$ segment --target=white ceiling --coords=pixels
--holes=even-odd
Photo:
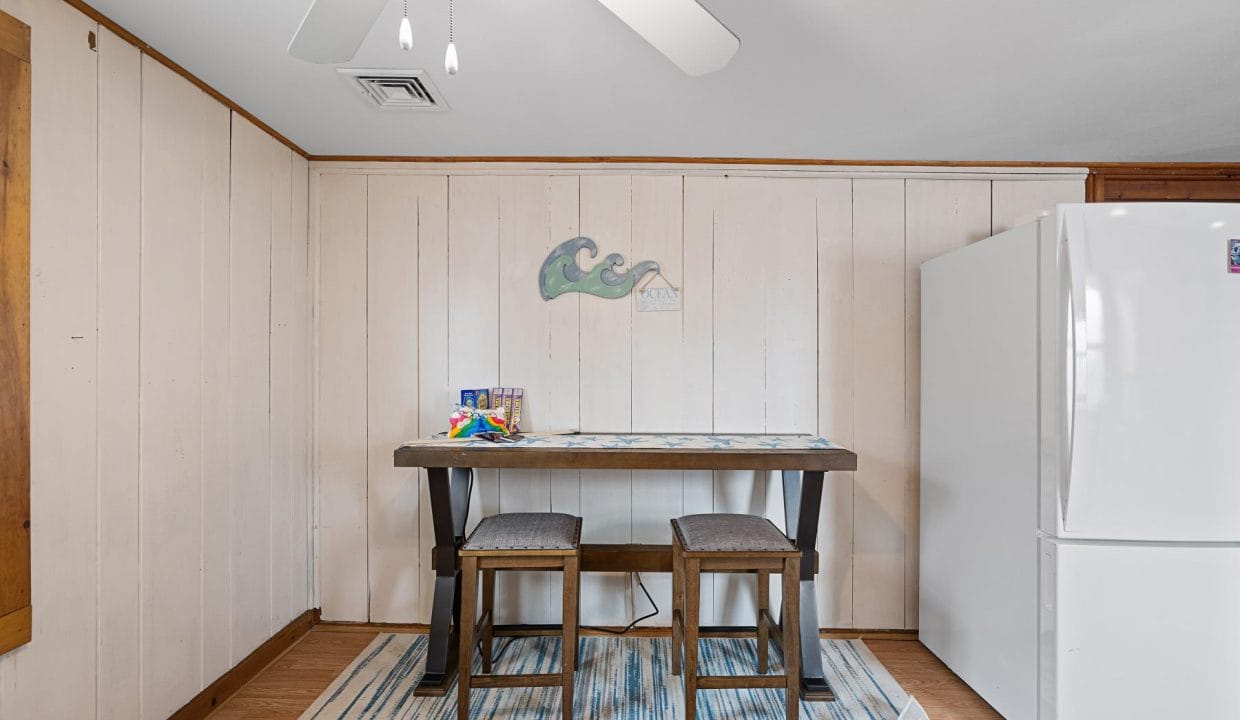
[[[91,0],[96,7],[309,151],[319,155],[651,155],[915,160],[1240,161],[1240,1],[1220,0],[702,0],[705,6],[741,38],[741,49],[728,67],[707,77],[689,78],[594,0],[457,0],[456,23],[461,72],[451,78],[442,71],[449,0],[409,0],[416,48],[406,53],[396,47],[401,0],[392,0],[350,67],[426,68],[451,108],[447,113],[382,113],[367,106],[331,66],[314,66],[290,57],[285,50],[311,0]]]

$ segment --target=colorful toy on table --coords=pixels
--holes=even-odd
[[[449,419],[450,427],[448,434],[450,438],[466,438],[489,433],[494,433],[504,436],[510,435],[503,408],[481,409],[462,405],[451,414]]]

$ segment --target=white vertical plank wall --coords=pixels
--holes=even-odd
[[[153,714],[168,715],[193,693],[201,675],[201,631],[199,566],[184,559],[201,557],[201,412],[202,404],[201,263],[203,111],[204,94],[155,61],[144,58],[142,68],[143,111],[140,342],[140,462],[142,594],[162,601],[142,603],[142,654],[151,661],[142,663],[142,706]]]
[[[32,26],[33,77],[32,132],[32,507],[34,642],[0,657],[0,718],[165,718],[309,606],[310,400],[310,311],[307,246],[308,164],[243,120],[234,128],[232,111],[60,0],[0,0],[0,8]]]
[[[205,632],[207,628],[231,628],[231,514],[230,477],[231,409],[229,341],[230,333],[231,134],[232,113],[224,106],[208,100],[204,105],[202,269],[202,332],[203,336],[202,391],[202,569],[201,592],[203,637],[202,650],[202,685],[208,683],[232,666],[231,632]]]
[[[315,206],[320,216],[318,346],[332,348],[332,352],[320,354],[317,388],[317,432],[320,535],[319,573],[339,580],[321,585],[320,602],[324,620],[366,619],[370,613],[367,552],[367,438],[366,283],[367,179],[363,176],[342,175],[321,177],[319,188],[323,202]]]
[[[500,178],[498,270],[499,304],[499,386],[515,385],[524,387],[530,414],[522,413],[527,427],[537,427],[540,419],[533,411],[536,406],[545,412],[553,395],[547,360],[550,346],[550,304],[542,302],[536,283],[532,281],[552,246],[550,182],[546,176],[514,176]],[[497,619],[502,624],[522,618],[530,618],[527,622],[550,623],[549,573],[500,573],[498,592],[508,599]],[[514,469],[501,471],[499,506],[502,512],[548,511],[552,509],[550,471]]]
[[[632,428],[632,394],[630,381],[614,382],[615,378],[631,378],[634,339],[629,299],[615,301],[582,294],[580,301],[580,391],[580,427],[601,431],[626,432]],[[580,177],[580,234],[594,240],[600,248],[596,261],[610,253],[620,253],[629,264],[635,262],[632,253],[632,178],[627,175],[596,175]],[[584,542],[607,543],[627,543],[632,541],[633,488],[631,471],[582,470],[581,475],[580,514],[583,519],[582,538]],[[633,596],[628,592],[629,578],[619,574],[587,574],[580,581],[583,623],[622,625],[633,615]]]
[[[418,617],[419,583],[418,547],[419,487],[417,471],[392,467],[392,450],[418,423],[418,343],[419,291],[417,274],[409,272],[419,248],[419,177],[372,176],[367,179],[368,244],[367,263],[367,360],[368,524],[371,552],[367,553],[371,619],[377,622],[412,622]]]
[[[637,312],[635,298],[629,297],[620,303],[632,308],[631,394],[632,398],[632,430],[640,432],[675,432],[683,428],[687,408],[682,399],[685,373],[694,371],[684,365],[682,313]],[[632,178],[632,243],[630,263],[653,259],[660,264],[660,276],[644,278],[639,286],[683,285],[683,177],[672,175],[648,176],[635,174]],[[684,514],[683,472],[646,470],[632,472],[633,511],[631,518],[632,541],[638,543],[667,544],[671,519]],[[669,626],[671,621],[671,608],[666,599],[671,597],[670,575],[656,575],[644,579],[646,586],[658,603],[660,612],[647,620],[646,624]],[[653,611],[642,594],[637,594],[636,615],[645,615]]]
[[[95,711],[98,577],[97,572],[97,279],[98,245],[97,106],[97,56],[82,39],[97,26],[61,2],[28,0],[4,3],[3,9],[32,25],[30,327],[31,365],[31,550],[33,623],[31,643],[0,658],[0,718],[91,717]],[[44,76],[56,76],[60,82],[38,82]]]
[[[996,234],[1033,219],[1043,212],[1053,212],[1056,205],[1062,203],[1077,203],[1085,201],[1085,190],[1081,181],[1062,179],[1049,181],[1031,182],[1023,180],[997,180],[993,181],[991,234]]]
[[[142,85],[141,52],[106,29],[100,29],[98,47],[99,167],[98,376],[99,587],[97,655],[110,661],[98,667],[96,700],[99,718],[140,717],[140,648],[139,480],[139,385],[138,362],[140,277],[141,113]]]
[[[522,386],[527,390],[526,428],[613,431],[819,432],[859,451],[860,471],[828,475],[820,529],[819,621],[823,627],[914,628],[917,622],[918,267],[925,260],[988,235],[993,223],[1012,222],[1083,194],[1083,173],[978,169],[949,173],[916,170],[722,170],[705,167],[380,165],[365,167],[313,162],[311,209],[319,215],[322,329],[318,340],[319,470],[324,517],[320,574],[324,616],[337,620],[426,622],[429,616],[431,522],[424,477],[391,468],[391,452],[401,439],[443,430],[451,401],[462,387]],[[484,512],[549,509],[580,514],[586,542],[667,542],[668,518],[694,512],[751,512],[784,524],[779,476],[741,472],[504,471],[479,473],[471,524]],[[595,239],[600,255],[578,259],[586,268],[613,252],[630,264],[653,259],[684,296],[681,313],[637,313],[635,302],[571,294],[546,302],[537,295],[537,272],[549,249],[579,234]],[[553,623],[559,616],[557,575],[531,572],[501,579],[497,613],[502,622]],[[619,626],[651,610],[635,584],[624,576],[587,576],[583,581],[583,623]],[[714,624],[753,623],[754,579],[720,576],[703,588],[703,621]],[[669,580],[643,576],[660,608],[650,625],[668,624]],[[341,513],[365,524],[340,534],[328,521]]]
[[[818,180],[815,212],[817,237],[818,308],[817,325],[817,431],[848,448],[853,445],[854,368],[852,180],[833,178]],[[854,473],[830,473],[824,486],[818,540],[820,555],[818,603],[821,624],[826,627],[848,627],[852,625],[853,559],[853,515]]]

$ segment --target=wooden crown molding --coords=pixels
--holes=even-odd
[[[228,108],[247,119],[279,142],[304,158],[310,158],[309,153],[285,136],[195,75],[113,20],[82,0],[63,0],[69,5],[126,41],[138,48],[141,52],[179,75]]]

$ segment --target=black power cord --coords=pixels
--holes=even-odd
[[[624,635],[635,627],[641,622],[647,619],[657,616],[660,611],[658,606],[645,586],[639,573],[635,572],[630,574],[636,579],[638,586],[642,591],[653,609],[652,612],[637,618],[630,623],[624,628],[619,630],[598,626],[582,626],[582,629],[588,629],[614,635]]]
[[[646,590],[646,583],[641,581],[641,573],[635,573],[631,575],[637,578],[637,587],[641,587],[641,592],[646,598],[653,610],[626,625],[623,630],[614,630],[614,628],[589,625],[583,625],[581,630],[593,630],[619,636],[637,627],[637,623],[658,615],[658,605],[650,594],[650,590]],[[518,637],[511,637],[506,639],[491,659],[492,668],[497,664]],[[482,653],[482,640],[476,642],[477,652]]]

